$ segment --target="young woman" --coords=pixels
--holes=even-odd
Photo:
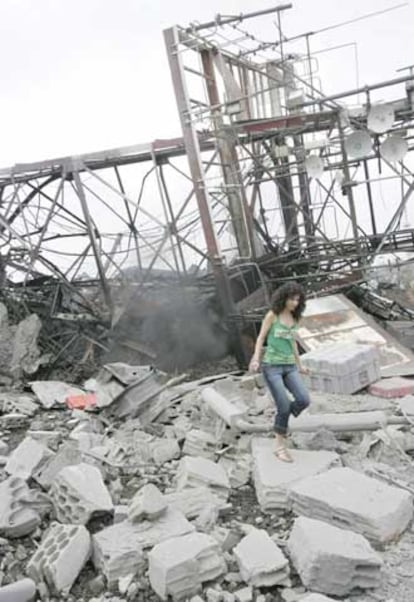
[[[298,329],[298,324],[305,308],[305,293],[301,286],[295,283],[289,283],[280,287],[273,295],[270,309],[263,320],[253,356],[250,363],[250,370],[256,373],[259,369],[262,351],[264,344],[267,338],[267,345],[262,364],[262,371],[266,383],[274,400],[277,410],[274,427],[276,442],[275,455],[284,462],[292,462],[293,460],[286,446],[286,438],[290,415],[297,417],[310,403],[309,395],[300,376],[300,372],[307,373],[306,369],[302,368],[295,336]],[[290,401],[287,390],[292,394],[294,401]]]

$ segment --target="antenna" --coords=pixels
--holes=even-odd
[[[373,105],[370,110],[368,116],[367,124],[369,129],[373,132],[379,134],[383,133],[387,131],[392,127],[395,118],[394,111],[391,105],[383,104],[379,104],[377,105]]]
[[[386,160],[390,162],[398,162],[403,160],[409,149],[407,141],[403,138],[399,136],[395,135],[391,135],[380,145],[380,153],[382,157]]]
[[[348,155],[352,158],[356,159],[361,158],[369,154],[372,149],[372,141],[370,135],[365,131],[353,131],[345,140],[345,148]]]
[[[319,156],[315,155],[309,155],[305,160],[305,167],[307,172],[310,177],[317,179],[323,175],[324,171],[324,165],[323,161]]]

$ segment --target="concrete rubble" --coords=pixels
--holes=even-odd
[[[226,564],[216,541],[209,536],[201,533],[194,533],[182,537],[171,539],[155,546],[149,554],[149,576],[152,587],[162,600],[167,600],[169,595],[175,600],[184,600],[200,591],[203,583],[215,580],[226,571]]]
[[[413,516],[413,495],[402,489],[387,485],[380,481],[348,468],[335,468],[327,472],[303,480],[291,487],[290,496],[293,511],[297,514],[325,521],[335,526],[354,531],[363,535],[371,541],[378,543],[386,543],[394,540],[400,536],[407,527]]]
[[[293,563],[301,578],[303,584],[311,590],[342,597],[357,589],[375,589],[380,585],[382,561],[381,557],[371,547],[368,541],[362,536],[351,531],[346,531],[322,522],[300,516],[295,522],[288,541],[288,550]]]
[[[5,553],[0,568],[0,602],[3,588],[31,595],[35,583],[39,599],[79,601],[132,600],[153,602],[166,598],[207,602],[325,602],[351,595],[348,602],[369,602],[361,594],[363,588],[388,601],[398,589],[396,578],[412,591],[414,583],[406,555],[414,543],[410,528],[414,482],[407,455],[413,448],[412,426],[401,410],[410,406],[363,393],[355,395],[315,393],[316,402],[304,416],[292,421],[293,436],[289,441],[294,464],[285,464],[275,457],[272,433],[273,405],[259,377],[228,375],[172,384],[167,374],[155,374],[153,369],[116,364],[107,365],[97,378],[73,386],[63,381],[32,381],[37,398],[15,390],[0,395],[0,553]],[[70,409],[65,402],[68,394],[95,391],[102,404],[88,410]]]

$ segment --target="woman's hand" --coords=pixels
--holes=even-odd
[[[299,366],[298,368],[300,373],[304,375],[309,375],[310,373],[310,372],[309,368],[303,366]]]
[[[254,373],[259,371],[260,363],[255,357],[253,357],[250,362],[249,367],[249,372],[250,372]]]

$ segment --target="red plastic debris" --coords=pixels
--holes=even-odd
[[[76,395],[70,396],[66,398],[66,404],[69,409],[83,409],[92,408],[96,406],[96,401],[97,401],[95,393],[88,393],[81,395]]]

